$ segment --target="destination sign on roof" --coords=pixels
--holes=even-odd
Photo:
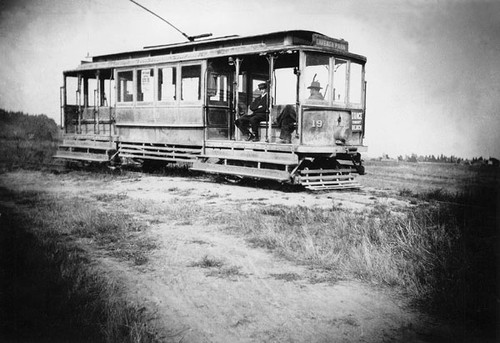
[[[336,40],[326,36],[315,34],[313,34],[313,44],[315,45],[334,48],[339,50],[348,51],[348,43],[349,42],[345,41]]]

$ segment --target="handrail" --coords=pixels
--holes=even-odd
[[[66,87],[62,86],[60,88],[60,127],[63,128],[63,113],[65,105],[66,102],[64,100],[65,88]]]

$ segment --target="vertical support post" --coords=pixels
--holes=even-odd
[[[365,130],[366,112],[366,99],[367,85],[367,81],[364,81],[363,88],[363,105],[362,124],[362,138],[365,138]],[[364,78],[364,71],[363,73],[363,80]]]
[[[346,93],[345,101],[348,105],[350,102],[350,81],[351,65],[351,61],[347,61],[347,63],[346,68],[347,66],[346,75],[345,85]]]
[[[233,108],[234,118],[236,121],[236,115],[238,114],[239,92],[239,82],[240,66],[243,60],[244,59],[237,58],[234,60],[235,72],[235,73],[233,85]],[[233,136],[232,132],[235,131],[234,125],[233,121],[232,125],[230,120],[231,127],[230,128],[230,136]]]
[[[114,130],[114,127],[113,122],[114,124],[112,112],[113,108],[112,104],[113,102],[112,97],[114,94],[113,90],[114,91],[112,86],[114,78],[114,70],[111,70],[110,74],[109,85],[108,99],[109,113],[109,133],[110,137],[115,133],[111,131]]]
[[[63,124],[63,118],[64,110],[66,103],[66,76],[63,76],[63,86],[60,87],[60,127],[61,129],[64,127]]]
[[[88,108],[89,107],[88,98],[89,92],[88,88],[89,88],[88,78],[86,77],[82,77],[83,83],[83,105],[84,109]]]
[[[205,61],[203,75],[204,83],[203,87],[204,91],[203,94],[204,94],[202,123],[203,127],[203,136],[201,153],[204,154],[206,147],[206,142],[208,138],[208,120],[209,102],[208,85],[209,69],[210,65]],[[176,94],[175,98],[177,101],[177,93]],[[177,88],[177,83],[176,86]]]
[[[98,69],[96,72],[96,88],[94,91],[94,110],[93,108],[95,120],[94,121],[95,128],[94,130],[94,134],[99,134],[100,132],[100,123],[99,112],[99,108],[101,104],[101,93],[102,89],[101,88],[100,71]]]
[[[64,103],[64,99],[63,99],[65,91],[65,87],[63,86],[61,86],[60,89],[60,128],[63,128],[63,117]]]
[[[83,118],[84,113],[86,117],[88,116],[89,102],[89,86],[88,77],[83,76],[83,103],[82,120]],[[87,135],[88,131],[88,121],[85,125],[86,132],[85,132]]]
[[[268,92],[268,118],[266,128],[266,142],[270,142],[270,137],[272,130],[272,119],[271,112],[275,94],[274,93],[274,63],[277,56],[273,54],[266,55],[269,65],[269,69]]]
[[[66,93],[67,86],[67,82],[65,74],[63,77],[63,85],[61,88],[61,97],[60,102],[61,100],[60,119],[60,124],[61,128],[65,128],[66,126],[64,123],[65,114],[64,111],[66,107],[67,103],[67,91]]]
[[[300,136],[301,125],[298,123],[301,123],[300,104],[300,79],[301,71],[299,67],[295,67],[294,69],[294,73],[296,76],[296,101],[295,108],[297,116],[296,125],[297,127],[295,131],[296,138],[299,138]]]
[[[78,74],[78,79],[77,84],[78,82],[76,94],[77,98],[78,110],[77,116],[78,115],[77,121],[78,121],[76,133],[79,134],[83,133],[82,132],[81,124],[82,116],[82,89],[82,78],[81,74]]]

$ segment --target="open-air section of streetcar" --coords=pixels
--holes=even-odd
[[[269,179],[303,185],[311,189],[357,188],[353,173],[364,174],[361,155],[368,148],[364,146],[366,97],[365,66],[366,58],[349,52],[347,42],[309,31],[286,31],[246,37],[231,36],[162,46],[149,47],[136,51],[99,56],[64,73],[64,84],[61,88],[61,113],[65,136],[56,157],[71,160],[104,162],[117,161],[124,163],[129,160],[158,163],[187,162],[195,170],[236,176]]]

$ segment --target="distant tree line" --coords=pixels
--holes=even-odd
[[[425,162],[446,163],[460,163],[464,161],[464,159],[453,155],[449,156],[445,156],[444,154],[438,155],[418,155],[413,153],[409,156],[407,155],[406,154],[404,158],[402,155],[397,156],[399,161],[416,162]]]
[[[408,162],[425,162],[444,163],[467,164],[486,164],[498,166],[499,164],[499,160],[493,157],[487,158],[479,157],[475,157],[471,159],[466,159],[452,155],[451,156],[447,156],[443,154],[437,155],[418,155],[414,153],[410,155],[400,155],[395,159],[389,157],[389,155],[384,153],[379,159],[387,161],[394,160]]]
[[[0,109],[0,139],[15,140],[22,140],[53,141],[58,139],[59,133],[59,129],[54,120],[43,114],[37,115],[29,115],[22,112],[13,112]]]

